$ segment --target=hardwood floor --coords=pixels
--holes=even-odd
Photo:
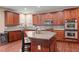
[[[62,42],[57,42],[57,52],[79,52],[79,43],[74,43]],[[1,46],[0,47],[0,52],[21,52],[21,49],[22,45],[21,40],[17,40],[19,41],[14,42]]]
[[[1,46],[0,47],[0,52],[20,52],[21,51],[21,47],[22,43],[21,45],[21,40],[17,40],[19,41],[14,42]]]

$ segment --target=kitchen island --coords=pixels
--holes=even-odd
[[[55,32],[47,31],[41,31],[40,33],[36,33],[36,31],[29,31],[27,32],[26,32],[28,37],[30,38],[31,42],[31,52],[46,52],[55,51],[55,42],[54,38],[56,34]]]

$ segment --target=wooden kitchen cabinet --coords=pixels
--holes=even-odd
[[[36,25],[38,24],[38,19],[37,15],[33,15],[33,24]]]
[[[37,14],[33,15],[33,24],[40,25],[42,25],[44,22],[45,21],[49,19],[51,19],[52,20],[54,25],[63,25],[64,23],[64,16],[62,11],[60,12],[47,13]]]
[[[31,41],[31,52],[49,52],[49,45],[48,46],[49,43],[47,42],[49,41],[42,40],[42,41],[34,39],[32,40]],[[41,46],[40,48],[38,47]],[[48,44],[47,44],[45,43],[48,43]]]
[[[64,16],[62,10],[61,12],[57,12],[57,25],[64,25]]]
[[[53,20],[52,19],[52,14],[50,13],[44,13],[40,14],[40,23],[43,24],[45,23],[43,22],[49,19]]]
[[[45,15],[45,19],[52,19],[52,14],[50,13],[46,13]]]
[[[79,52],[79,43],[70,43],[70,47],[72,52]]]
[[[15,37],[14,39],[14,32],[9,32],[8,35],[9,33],[8,41],[10,42],[14,41]]]
[[[13,21],[14,25],[19,25],[19,14],[15,13],[14,14],[14,20]]]
[[[55,38],[56,36],[56,40],[64,40],[65,39],[64,36],[64,30],[54,30],[55,34],[56,32]]]
[[[70,14],[70,10],[64,10],[64,19],[70,19],[71,18]]]
[[[19,14],[13,12],[7,11],[5,11],[5,25],[8,26],[14,26],[19,24]]]
[[[53,24],[56,25],[57,23],[57,12],[53,12],[52,15]]]
[[[33,24],[34,24],[38,25],[43,24],[44,21],[48,19],[49,19],[53,20],[53,24],[56,25],[64,25],[64,21],[67,20],[73,20],[71,19],[76,18],[78,21],[79,23],[79,8],[73,8],[69,9],[66,9],[62,11],[52,12],[48,13],[50,12],[46,13],[35,14],[35,16],[33,16]]]
[[[73,42],[71,41],[72,42],[67,42],[63,41],[65,42],[61,41],[59,42],[58,40],[56,43],[56,51],[59,52],[79,52],[79,43],[77,42]]]
[[[33,16],[33,24],[38,25],[42,25],[42,15],[40,14],[36,14],[34,15]]]
[[[45,18],[45,14],[41,14],[41,24],[44,24]]]
[[[79,24],[79,8],[77,8],[76,11],[76,18]]]
[[[72,9],[71,12],[71,18],[77,18],[77,9]]]
[[[37,25],[41,25],[41,15],[39,13],[37,16],[38,20],[37,18]]]
[[[59,52],[71,52],[71,50],[70,43],[66,42],[56,42],[57,48],[56,46],[56,51]]]
[[[48,51],[53,52],[55,51],[55,43],[54,39],[50,41],[46,40],[40,40],[34,39],[32,40],[31,41],[31,52],[50,52]],[[49,46],[49,44],[50,44],[50,45]],[[40,46],[42,47],[39,47]]]
[[[64,23],[64,18],[62,10],[61,12],[53,12],[52,15],[53,24],[56,25],[63,25]]]
[[[5,15],[5,24],[6,26],[13,25],[13,13],[11,12],[7,12],[6,10]]]
[[[77,8],[73,8],[75,9],[70,9],[64,10],[64,19],[68,20],[72,20],[72,18],[77,18],[78,13],[77,15],[78,11]]]
[[[18,40],[21,40],[22,34],[21,36],[21,31],[11,31],[8,33],[9,37],[8,41],[11,42]]]
[[[79,8],[76,9],[76,15],[77,13],[76,17],[79,18]]]

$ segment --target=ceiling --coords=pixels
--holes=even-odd
[[[29,14],[42,13],[50,12],[59,11],[65,9],[77,7],[79,6],[3,6],[3,8],[5,8],[13,10],[17,12],[25,14]]]

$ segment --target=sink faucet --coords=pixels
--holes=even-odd
[[[39,26],[37,26],[36,29],[36,33],[38,33],[39,35],[40,31],[41,31]]]

